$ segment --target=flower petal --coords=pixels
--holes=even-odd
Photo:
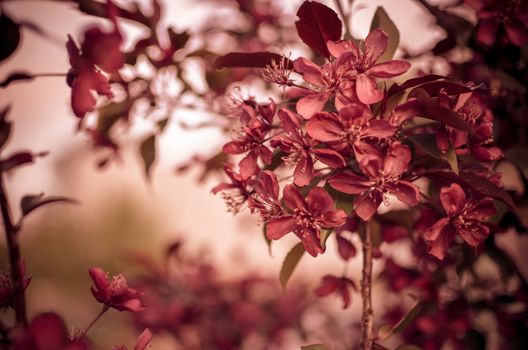
[[[376,103],[382,100],[384,95],[378,88],[376,83],[374,79],[366,74],[361,74],[357,76],[356,87],[356,91],[358,98],[360,102],[368,105]]]
[[[309,184],[313,178],[314,167],[313,166],[313,160],[309,157],[303,155],[299,160],[295,168],[294,173],[294,182],[296,185],[301,187]]]
[[[443,218],[438,221],[429,229],[424,233],[424,237],[428,244],[428,253],[436,257],[441,260],[443,260],[445,256],[447,251],[451,245],[455,237],[456,233],[453,228],[449,223],[449,218]]]
[[[331,187],[338,191],[349,194],[359,194],[365,191],[369,188],[369,183],[367,179],[363,177],[350,172],[345,172],[336,175],[329,179],[329,183]]]
[[[393,194],[402,202],[411,207],[417,205],[419,201],[419,197],[420,193],[418,188],[410,182],[401,180],[397,183],[389,186],[389,192]]]
[[[311,189],[306,199],[307,204],[309,209],[312,214],[317,215],[325,213],[332,210],[335,204],[333,200],[326,190],[321,187],[315,187]]]
[[[306,130],[309,135],[316,140],[323,142],[338,142],[344,137],[345,133],[341,124],[337,119],[334,114],[326,113],[315,113],[312,117],[306,124]]]
[[[284,186],[283,194],[283,198],[286,204],[291,210],[298,209],[307,209],[307,205],[303,197],[297,187],[291,184]]]
[[[377,28],[371,31],[365,40],[364,45],[365,43],[365,58],[370,64],[374,64],[379,58],[386,50],[388,45],[388,36],[381,28]]]
[[[318,160],[329,166],[334,169],[346,166],[346,162],[342,155],[333,150],[321,148],[322,149],[313,149],[313,153]]]
[[[291,232],[295,230],[297,226],[297,221],[291,214],[286,216],[282,216],[273,218],[269,220],[266,224],[266,236],[271,240],[277,240],[281,238],[286,234]]]
[[[396,142],[391,145],[384,159],[383,169],[385,176],[392,178],[399,177],[405,172],[407,171],[408,166],[411,159],[411,154],[410,149],[406,146],[398,142]]]
[[[301,57],[294,60],[294,68],[296,72],[302,75],[305,81],[309,83],[314,85],[323,86],[321,67],[320,67],[308,59]]]
[[[146,328],[141,334],[138,338],[137,342],[134,348],[134,350],[145,350],[149,344],[152,339],[152,334],[148,328]]]
[[[467,201],[464,191],[461,186],[456,183],[452,183],[449,187],[445,187],[441,188],[440,194],[440,198],[442,205],[444,209],[449,215],[453,215],[459,213],[463,208]]]
[[[408,71],[411,65],[408,62],[400,60],[393,60],[375,65],[366,71],[368,74],[379,78],[389,78],[393,77],[398,76]]]
[[[383,193],[378,190],[371,190],[373,191],[368,191],[362,194],[360,198],[356,202],[355,211],[358,216],[365,221],[367,221],[376,213],[379,206],[382,202],[383,198]]]
[[[240,169],[240,175],[243,181],[248,179],[258,171],[257,157],[257,153],[256,150],[252,150],[240,161],[239,165]]]
[[[322,111],[324,107],[330,96],[330,93],[311,93],[299,99],[296,105],[296,109],[299,114],[305,119],[309,119],[316,113]]]

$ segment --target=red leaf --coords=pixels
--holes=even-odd
[[[0,161],[0,167],[1,171],[5,172],[17,167],[28,163],[32,163],[34,159],[34,155],[32,153],[26,152],[20,152],[12,155],[7,158]]]
[[[280,61],[284,59],[284,57],[278,54],[269,52],[252,52],[248,53],[238,52],[233,52],[217,58],[215,60],[212,64],[212,69],[235,68],[264,68],[268,65],[271,65],[273,61]],[[293,68],[293,62],[286,58],[288,67],[289,68]]]
[[[342,31],[342,23],[335,12],[330,8],[320,3],[308,1],[305,1],[298,10],[297,15],[300,19],[295,23],[300,38],[311,48],[322,55],[328,58],[330,54],[327,48],[327,40],[336,41],[341,39]]]

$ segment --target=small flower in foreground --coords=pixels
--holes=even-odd
[[[468,198],[460,185],[454,183],[447,187],[443,187],[440,192],[440,201],[447,215],[439,220],[424,233],[424,237],[429,247],[429,253],[442,261],[445,256],[447,251],[457,234],[461,236],[465,242],[474,247],[478,246],[489,234],[490,230],[488,226],[482,223],[482,221],[495,214],[496,209],[491,198],[478,199]]]
[[[135,312],[142,311],[144,308],[139,298],[142,295],[137,291],[129,287],[124,276],[120,274],[114,277],[110,280],[107,274],[102,269],[95,267],[89,269],[89,273],[93,281],[91,288],[92,293],[97,301],[109,307],[115,308],[120,311],[128,311]]]
[[[350,304],[350,295],[349,288],[357,290],[354,282],[348,278],[344,277],[338,277],[331,275],[325,275],[321,281],[321,284],[313,291],[317,296],[322,297],[329,295],[333,293],[339,293],[343,301],[343,309],[346,309]]]
[[[289,232],[293,232],[301,239],[305,249],[310,255],[315,256],[324,252],[320,239],[320,228],[333,228],[341,226],[346,221],[346,213],[340,209],[334,209],[334,201],[326,191],[321,187],[316,187],[311,190],[305,200],[295,185],[288,185],[284,188],[283,199],[292,213],[282,215],[271,219],[267,223],[267,235],[269,239],[275,240],[279,239]]]

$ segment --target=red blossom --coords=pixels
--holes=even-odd
[[[352,149],[354,145],[361,143],[364,139],[371,138],[381,139],[390,137],[394,135],[396,128],[390,125],[388,121],[374,118],[369,107],[359,104],[352,104],[340,110],[338,114],[330,113],[316,113],[308,122],[306,128],[309,135],[316,140],[330,144],[338,149],[347,148]]]
[[[474,247],[478,246],[489,234],[490,230],[488,226],[482,223],[482,221],[495,214],[496,210],[490,198],[477,199],[473,198],[468,198],[460,185],[454,183],[447,187],[443,187],[440,192],[440,200],[447,216],[440,219],[424,233],[424,237],[429,247],[429,253],[441,260],[443,260],[456,235],[460,235],[466,243]]]
[[[481,161],[488,161],[500,159],[502,156],[502,151],[497,147],[493,146],[493,116],[490,110],[486,108],[484,100],[476,93],[467,93],[459,95],[456,100],[450,100],[448,96],[444,91],[440,91],[438,100],[440,104],[451,109],[459,114],[474,130],[474,134],[470,135],[465,131],[461,130],[445,125],[441,126],[436,135],[436,141],[438,148],[445,152],[452,146],[458,155],[462,155],[470,153]]]
[[[295,164],[294,177],[294,183],[299,186],[305,186],[309,184],[313,177],[314,173],[314,158],[315,158],[335,169],[345,165],[345,161],[341,155],[333,150],[322,148],[315,148],[313,142],[301,130],[301,126],[299,120],[294,113],[286,109],[282,109],[277,113],[286,134],[277,139],[273,140],[272,145],[280,148],[289,155],[284,160],[286,164]]]
[[[79,118],[83,118],[85,114],[91,111],[95,108],[97,95],[113,98],[108,78],[103,72],[110,74],[117,72],[124,65],[124,55],[120,48],[123,38],[117,27],[115,13],[116,9],[112,3],[108,0],[108,13],[114,25],[114,31],[107,33],[103,32],[99,27],[92,27],[85,31],[83,42],[80,49],[70,35],[66,44],[71,66],[67,76],[68,85],[72,88],[71,101],[72,108],[75,114]]]
[[[97,301],[108,307],[114,308],[120,311],[125,311],[138,312],[144,310],[144,308],[139,298],[141,295],[138,291],[128,286],[125,277],[120,274],[115,276],[110,280],[107,273],[105,273],[102,269],[95,267],[88,269],[93,282],[91,289],[93,295]]]
[[[297,112],[306,119],[310,119],[313,114],[322,110],[328,100],[333,96],[335,97],[335,105],[338,110],[351,103],[357,102],[358,100],[356,95],[353,81],[349,76],[347,71],[348,67],[343,64],[344,59],[328,63],[320,67],[308,59],[304,58],[299,58],[294,61],[295,71],[302,75],[305,81],[310,84],[311,92],[300,98],[296,105]]]
[[[417,204],[419,200],[419,191],[417,187],[410,182],[401,179],[408,167],[411,158],[411,154],[409,148],[395,141],[387,150],[384,155],[378,150],[372,147],[368,147],[363,154],[359,153],[359,166],[363,174],[359,174],[349,171],[340,173],[331,178],[329,182],[332,187],[337,190],[346,193],[360,196],[355,203],[355,212],[362,219],[366,221],[370,219],[375,213],[380,204],[384,201],[384,197],[385,193],[390,193],[394,195],[401,201],[409,206],[413,206]]]
[[[320,239],[320,228],[334,228],[342,225],[346,219],[346,215],[344,211],[340,209],[334,209],[334,202],[328,193],[321,187],[314,187],[309,193],[305,201],[297,188],[293,185],[288,185],[284,188],[283,195],[283,199],[290,212],[271,219],[267,223],[267,235],[269,239],[278,240],[288,233],[293,232],[300,238],[306,250],[310,255],[315,256],[324,252]]]
[[[258,212],[262,220],[266,221],[273,217],[283,214],[283,210],[279,200],[279,184],[275,175],[270,171],[262,171],[259,175],[254,187],[254,192],[248,200],[248,205],[251,210]]]
[[[410,67],[410,63],[399,60],[393,60],[381,63],[377,63],[382,54],[387,50],[388,44],[388,35],[381,29],[378,28],[369,33],[362,46],[358,47],[353,41],[345,40],[335,42],[329,41],[327,44],[331,55],[339,60],[345,59],[349,69],[348,74],[352,74],[357,78],[355,86],[357,97],[361,103],[368,105],[381,101],[384,95],[378,88],[375,78],[389,78],[401,75],[407,71]]]
[[[354,282],[350,279],[346,277],[338,277],[331,275],[325,275],[322,279],[320,285],[313,291],[317,296],[322,297],[335,293],[339,294],[343,301],[343,310],[349,307],[351,301],[349,288],[357,290]]]

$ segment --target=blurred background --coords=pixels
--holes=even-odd
[[[64,77],[44,77],[28,82],[17,82],[0,91],[0,106],[12,105],[9,117],[14,123],[14,130],[6,152],[25,149],[48,151],[49,155],[28,166],[16,170],[9,174],[7,185],[15,217],[21,214],[17,204],[23,195],[42,193],[71,197],[79,201],[76,205],[58,204],[36,211],[25,223],[21,237],[23,252],[32,281],[27,293],[30,316],[42,311],[54,310],[61,314],[69,325],[83,328],[99,310],[89,291],[88,267],[98,266],[108,271],[133,276],[145,268],[137,259],[139,252],[161,263],[168,246],[177,241],[184,242],[181,249],[191,256],[204,257],[222,278],[231,279],[254,273],[272,277],[277,277],[282,260],[296,239],[275,241],[270,255],[258,221],[246,211],[235,216],[227,212],[222,198],[211,194],[210,189],[224,179],[217,171],[202,179],[202,169],[192,165],[184,172],[178,170],[192,162],[193,157],[209,158],[217,154],[226,139],[226,134],[215,127],[190,128],[185,126],[210,121],[217,117],[204,111],[175,109],[163,133],[157,139],[157,155],[148,179],[145,174],[138,150],[147,128],[140,120],[120,130],[120,157],[103,168],[97,166],[103,156],[100,150],[95,150],[88,134],[77,132],[78,122],[70,108],[70,90]],[[45,30],[47,37],[23,28],[21,44],[14,55],[0,66],[0,80],[19,69],[33,73],[66,73],[70,67],[64,44],[68,33],[80,41],[84,30],[95,23],[107,25],[104,21],[83,14],[66,1],[7,1],[1,3],[2,9],[18,22],[30,22]],[[355,37],[365,38],[376,6],[383,6],[399,28],[401,36],[399,55],[417,53],[431,48],[443,35],[431,16],[414,1],[400,0],[354,1],[355,11],[350,23]],[[234,28],[247,26],[250,19],[239,15],[236,1],[160,0],[163,11],[159,32],[170,26],[180,30],[197,31],[224,17],[224,25]],[[112,311],[90,333],[93,341],[106,350],[116,344],[133,344],[137,333],[126,314]],[[317,258],[305,257],[292,280],[312,290],[323,275],[342,268],[334,254],[326,254]],[[336,298],[321,301],[343,326],[358,319],[360,308],[359,295],[354,294],[351,309],[341,311],[341,301]],[[263,5],[276,8],[285,28],[292,28],[300,1],[278,1],[262,1]],[[126,39],[125,47],[132,47],[143,34],[142,29],[124,21],[120,25]],[[204,63],[192,63],[185,69],[197,86],[207,86],[203,76]],[[266,100],[267,92],[257,85],[242,81],[242,95],[255,95],[258,100]],[[295,57],[307,49],[298,43],[292,44],[287,41],[275,48]],[[174,349],[175,345],[168,337],[158,336],[153,340],[153,349]],[[417,68],[434,66],[438,72],[446,68],[441,60],[426,58],[417,63]],[[360,279],[358,255],[349,265],[349,274],[356,282]],[[236,41],[224,37],[218,45],[225,53],[236,47]],[[271,28],[261,28],[260,33],[264,41],[273,39]],[[4,246],[1,247],[0,266],[4,271],[8,267]],[[376,298],[375,308],[391,303],[391,299]],[[311,342],[294,338],[290,346]],[[150,0],[142,4],[146,12],[152,11]],[[335,251],[334,241],[330,241],[328,251]],[[384,285],[376,285],[375,293],[383,291]],[[127,1],[116,1],[117,5],[127,6]],[[405,260],[405,246],[402,251],[401,259]],[[333,7],[335,2],[327,1],[327,5]],[[147,76],[150,67],[144,65]],[[512,254],[522,254],[520,248]]]

